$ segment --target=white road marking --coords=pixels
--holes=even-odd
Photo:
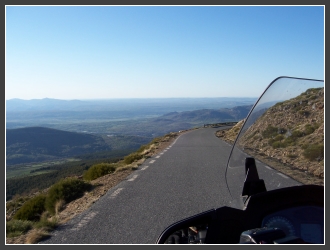
[[[138,176],[139,175],[135,175],[130,179],[127,181],[134,181]]]
[[[150,166],[145,166],[140,170],[145,170]]]
[[[148,163],[152,163],[151,164],[155,162],[155,160],[152,160]]]
[[[270,170],[272,170],[269,166],[265,165],[264,167]]]
[[[284,178],[288,179],[289,177],[281,173],[276,173],[279,175],[283,177]]]
[[[113,192],[110,196],[111,199],[115,198],[123,189],[124,188],[119,188]]]
[[[87,224],[91,219],[97,215],[97,213],[95,212],[91,212],[91,213],[85,216],[76,226],[77,227],[72,228],[71,231],[76,231],[78,230]]]
[[[164,153],[165,152],[161,152],[160,155],[163,155]]]
[[[160,158],[159,154],[158,156],[154,157],[156,158]]]

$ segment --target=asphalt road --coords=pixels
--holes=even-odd
[[[231,146],[216,137],[215,133],[219,128],[204,128],[185,133],[178,137],[175,142],[161,153],[149,159],[135,171],[124,181],[110,190],[91,207],[54,231],[49,239],[38,244],[154,244],[161,233],[167,226],[179,220],[207,210],[225,205],[229,201],[230,197],[226,187],[225,178],[225,169]]]
[[[196,130],[190,131],[180,136],[167,148],[161,153],[150,158],[122,182],[110,190],[90,208],[55,230],[50,238],[38,244],[154,244],[165,228],[174,222],[208,210],[226,205],[234,205],[226,184],[225,177],[226,165],[231,149],[230,145],[216,137],[215,133],[219,128],[203,128]],[[257,165],[260,178],[265,180],[267,190],[288,186],[300,184],[257,160]],[[240,195],[242,188],[243,181],[228,180],[233,181],[234,185],[230,192]],[[245,178],[243,169],[243,173],[238,173]]]

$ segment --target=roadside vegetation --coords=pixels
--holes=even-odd
[[[118,150],[120,151],[115,151],[95,153],[94,157],[90,154],[81,156],[81,159],[73,161],[64,162],[59,164],[52,164],[40,163],[36,164],[40,167],[32,167],[25,165],[16,168],[18,172],[19,170],[27,172],[29,171],[31,173],[23,176],[19,175],[16,177],[10,178],[6,178],[6,199],[7,201],[11,199],[16,195],[28,195],[35,192],[38,190],[46,189],[57,182],[61,179],[70,176],[79,176],[81,175],[92,166],[103,163],[116,163],[123,159],[123,157],[131,153],[133,150]],[[9,170],[7,165],[7,172],[12,172]]]
[[[178,136],[178,133],[169,133],[162,137],[158,137],[154,139],[149,143],[140,147],[137,151],[130,154],[115,162],[104,162],[98,163],[86,168],[82,174],[74,176],[67,176],[62,178],[52,185],[45,189],[36,191],[35,193],[27,195],[16,195],[6,203],[6,237],[9,238],[27,234],[32,231],[34,232],[27,237],[26,243],[33,244],[49,236],[50,232],[56,228],[59,224],[59,214],[65,207],[69,203],[82,196],[87,192],[92,192],[95,187],[91,182],[105,175],[110,175],[120,171],[131,170],[135,170],[148,158],[152,156],[160,143],[168,141]]]

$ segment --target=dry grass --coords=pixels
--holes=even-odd
[[[57,201],[55,205],[55,212],[57,216],[61,210],[62,211],[65,206],[65,201],[61,199],[62,200]]]
[[[45,238],[49,237],[50,234],[47,232],[41,229],[34,229],[30,231],[29,231],[26,237],[25,244],[35,244],[39,242],[41,240]]]

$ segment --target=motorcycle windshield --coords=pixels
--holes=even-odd
[[[230,206],[243,209],[242,193],[245,177],[245,157],[254,157],[260,179],[264,180],[267,191],[297,185],[312,184],[323,185],[324,181],[324,81],[289,77],[279,77],[270,84],[255,104],[246,118],[235,125],[241,129],[235,128],[238,133],[228,160],[226,172],[226,179],[228,188],[233,200]]]

